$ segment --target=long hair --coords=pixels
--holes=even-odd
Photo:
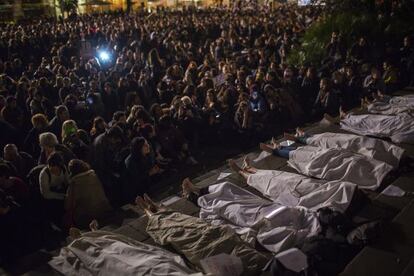
[[[161,63],[160,59],[159,54],[156,48],[154,48],[149,52],[148,56],[148,60],[147,61],[149,65],[154,66],[160,66],[161,64]]]

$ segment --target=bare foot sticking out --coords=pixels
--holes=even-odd
[[[73,227],[72,226],[69,230],[69,235],[72,240],[74,240],[80,238],[82,235],[80,229]]]
[[[182,195],[185,197],[189,197],[187,196],[191,193],[199,194],[200,190],[200,189],[195,186],[194,185],[189,178],[185,178],[182,183]]]
[[[229,159],[228,162],[228,166],[234,171],[238,173],[241,173],[239,172],[244,170],[243,169],[237,165],[237,164],[234,159]]]
[[[261,144],[260,142],[259,147],[261,150],[266,152],[271,153],[273,152],[273,148],[269,145],[262,143]]]
[[[145,193],[144,194],[144,201],[146,202],[148,207],[149,207],[150,211],[152,211],[154,213],[158,212],[161,208],[161,206],[157,204]]]
[[[93,219],[89,225],[90,230],[93,231],[97,231],[99,229],[99,225],[97,220],[95,218],[94,221]]]
[[[245,172],[253,174],[257,172],[257,169],[255,168],[251,165],[251,161],[249,157],[246,155],[244,158],[242,168],[244,172],[245,170]]]
[[[152,216],[153,214],[153,213],[150,209],[147,203],[141,196],[137,196],[135,201],[136,205],[144,211],[148,217]]]
[[[339,110],[340,118],[340,119],[344,119],[346,116],[347,114],[343,109],[341,105]]]

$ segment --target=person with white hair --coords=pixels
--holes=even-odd
[[[56,135],[50,132],[46,132],[39,135],[39,142],[41,149],[41,153],[39,157],[38,163],[39,165],[44,164],[46,164],[46,162],[48,158],[52,153],[56,151],[61,152],[62,156],[66,165],[71,159],[75,159],[75,155],[65,146],[59,143],[58,139],[57,139]]]

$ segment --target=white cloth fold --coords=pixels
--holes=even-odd
[[[359,188],[363,189],[374,190],[378,188],[387,174],[394,168],[386,163],[338,148],[330,148],[326,149],[312,146],[304,146],[290,152],[288,164],[302,174],[320,179],[331,181],[335,180],[340,181],[345,181],[357,184]]]
[[[324,148],[340,148],[366,156],[389,164],[395,168],[397,168],[404,152],[404,149],[388,142],[379,139],[351,134],[336,133],[326,132],[327,133],[316,134],[306,139],[306,143],[312,146]]]
[[[357,188],[356,184],[344,181],[329,181],[315,179],[301,175],[282,171],[270,170],[259,170],[254,174],[248,175],[247,184],[254,188],[268,198],[277,203],[287,206],[301,206],[314,211],[324,207],[328,207],[344,213],[350,205],[354,193]]]
[[[198,199],[198,204],[200,208],[200,218],[217,225],[226,224],[232,227],[239,234],[255,237],[260,244],[269,250],[275,253],[285,249],[290,248],[303,242],[307,238],[317,234],[320,230],[320,225],[315,213],[302,207],[290,207],[281,205],[262,198],[229,182],[223,182],[209,187],[209,194],[202,196]]]
[[[67,246],[61,249],[60,254],[48,263],[59,272],[65,275],[83,275],[87,276],[94,275],[106,275],[110,276],[117,275],[149,275],[153,276],[172,275],[195,275],[194,272],[187,267],[183,259],[177,255],[160,248],[136,241],[122,235],[102,231],[86,232],[79,238],[75,240]]]
[[[341,120],[340,125],[342,129],[361,135],[369,135],[382,138],[389,138],[396,143],[414,143],[414,118],[410,115],[406,113],[402,113],[395,116],[389,115],[384,115],[368,114],[358,115],[348,114],[345,118]]]

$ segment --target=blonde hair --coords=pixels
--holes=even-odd
[[[62,130],[61,134],[62,142],[64,143],[67,138],[72,135],[77,133],[78,129],[76,122],[73,120],[66,120],[62,125]]]
[[[48,125],[48,121],[47,117],[43,114],[39,113],[32,116],[31,121],[32,124],[34,128],[41,127],[46,127]]]

